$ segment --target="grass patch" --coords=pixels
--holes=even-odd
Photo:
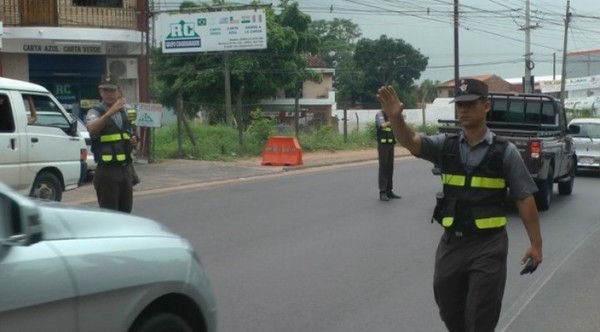
[[[181,148],[179,143],[177,126],[173,125],[155,129],[153,141],[153,159],[157,160],[172,159],[191,159],[213,161],[229,161],[251,157],[261,156],[268,137],[263,130],[257,131],[250,130],[243,133],[243,144],[239,145],[239,134],[237,129],[222,125],[212,126],[201,124],[189,123],[192,134],[196,142],[196,147],[192,144],[189,137],[182,127],[181,132]],[[376,146],[374,131],[368,130],[364,132],[349,132],[345,143],[343,135],[334,131],[331,126],[324,126],[318,130],[299,134],[298,141],[304,151],[318,151],[355,150],[374,147]]]

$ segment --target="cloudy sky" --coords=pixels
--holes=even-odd
[[[310,15],[313,20],[340,18],[347,18],[359,25],[365,38],[376,39],[384,34],[391,38],[403,39],[429,58],[429,66],[420,78],[444,81],[452,79],[454,74],[453,0],[298,0],[301,10]],[[525,35],[526,0],[459,0],[460,10],[459,51],[460,75],[496,74],[506,79],[521,77],[525,74],[524,57],[526,50]],[[530,0],[531,52],[535,66],[531,73],[536,76],[552,76],[554,72],[560,75],[567,0]],[[567,52],[600,49],[600,0],[570,0],[571,22],[567,37],[568,43]],[[178,0],[156,0],[164,6],[173,7]],[[275,0],[261,3],[272,3],[275,7],[279,2]],[[245,0],[236,0],[237,3],[250,3]],[[227,4],[235,1],[226,0]]]

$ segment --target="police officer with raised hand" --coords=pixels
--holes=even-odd
[[[133,205],[133,174],[131,151],[131,147],[137,143],[137,137],[131,135],[131,125],[124,108],[126,101],[121,94],[118,78],[111,75],[102,76],[99,91],[103,101],[88,111],[86,118],[87,124],[92,140],[92,148],[95,160],[98,165],[94,174],[93,183],[96,191],[99,207],[130,213]]]
[[[441,167],[443,192],[439,195],[433,218],[445,229],[437,248],[433,283],[435,300],[447,329],[452,332],[494,332],[500,315],[507,270],[508,237],[505,227],[507,220],[505,206],[507,189],[515,201],[520,217],[531,242],[520,263],[535,267],[542,262],[542,240],[538,213],[533,195],[537,189],[516,147],[505,139],[494,134],[486,125],[486,115],[491,106],[488,96],[488,87],[484,82],[473,79],[462,79],[456,90],[454,100],[462,130],[460,134],[448,135],[443,134],[428,136],[416,134],[405,122],[402,115],[404,107],[392,86],[384,86],[379,89],[377,97],[390,122],[397,140],[415,156],[432,162]]]

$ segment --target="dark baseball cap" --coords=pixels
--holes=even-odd
[[[455,98],[451,102],[469,101],[473,101],[482,98],[488,98],[488,88],[487,84],[482,81],[475,79],[461,79],[458,86],[455,90]]]
[[[113,75],[103,75],[101,79],[101,81],[98,87],[100,88],[109,89],[115,89],[113,90],[119,89],[119,81],[117,77]]]

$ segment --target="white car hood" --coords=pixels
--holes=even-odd
[[[95,208],[78,207],[66,205],[59,203],[44,203],[39,205],[44,232],[43,236],[44,240],[78,239],[93,238],[136,237],[180,237],[170,231],[163,225],[152,220],[128,214]]]

